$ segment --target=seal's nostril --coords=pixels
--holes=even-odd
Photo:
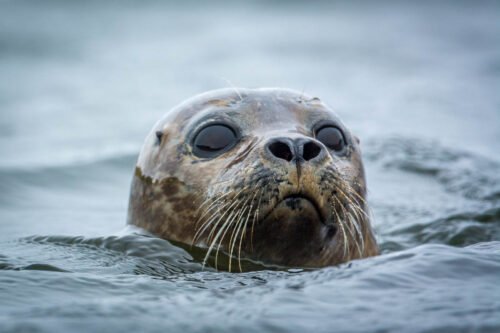
[[[276,157],[287,161],[291,161],[293,158],[293,153],[290,148],[288,144],[287,144],[283,142],[278,141],[271,143],[268,147],[269,151]]]
[[[321,146],[320,146],[316,143],[314,141],[310,141],[306,143],[305,143],[303,147],[303,157],[305,161],[308,161],[316,157],[320,154],[321,150]]]

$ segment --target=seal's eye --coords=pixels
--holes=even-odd
[[[237,136],[234,130],[225,125],[217,124],[215,125],[210,125],[200,130],[194,139],[193,144],[193,153],[199,157],[206,158],[214,157],[232,147],[237,142]]]
[[[344,137],[341,131],[337,127],[329,126],[325,126],[316,131],[316,139],[321,142],[330,149],[337,151],[342,151],[345,145]]]

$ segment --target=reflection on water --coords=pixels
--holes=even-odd
[[[64,332],[69,331],[246,331],[291,331],[496,332],[500,330],[500,176],[499,83],[500,57],[498,3],[434,2],[417,3],[401,2],[237,3],[209,3],[125,2],[4,1],[0,3],[0,217],[0,331]],[[136,234],[131,230],[115,235],[124,227],[129,186],[137,154],[148,129],[169,108],[195,93],[232,84],[251,87],[284,86],[319,96],[333,106],[362,141],[374,224],[384,255],[319,270],[279,270],[253,266],[250,272],[233,274],[202,267],[196,249],[183,249],[161,239]]]

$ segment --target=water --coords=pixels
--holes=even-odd
[[[0,2],[0,262],[0,332],[103,332],[118,331],[175,332],[367,332],[500,332],[500,97],[499,2],[341,2],[333,3],[267,2],[197,3],[72,1],[4,1]],[[244,273],[227,273],[204,269],[192,254],[163,240],[138,235],[124,227],[129,187],[135,160],[146,133],[163,113],[184,99],[202,91],[229,86],[284,86],[319,96],[333,106],[362,142],[375,227],[383,255],[321,270],[256,270]]]

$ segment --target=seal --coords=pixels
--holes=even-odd
[[[167,113],[153,128],[147,137],[140,153],[131,186],[127,223],[135,225],[165,239],[206,249],[204,265],[210,256],[221,251],[228,255],[230,272],[232,259],[237,259],[241,271],[241,257],[264,263],[291,267],[320,267],[342,263],[354,259],[377,255],[378,247],[372,230],[366,198],[366,182],[358,140],[331,109],[319,99],[292,90],[275,88],[257,89],[225,89],[208,92],[189,99]]]

